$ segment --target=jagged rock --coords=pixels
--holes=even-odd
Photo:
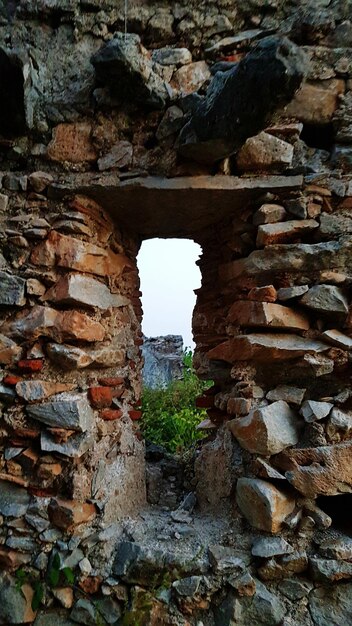
[[[307,597],[314,587],[314,585],[309,581],[302,580],[293,578],[289,578],[282,581],[279,585],[279,590],[289,599],[293,601],[303,599],[301,598]]]
[[[50,401],[39,404],[34,404],[27,406],[27,412],[29,416],[49,426],[84,432],[91,430],[94,423],[94,414],[88,401],[86,394],[77,394],[61,393]]]
[[[300,303],[315,311],[325,314],[346,315],[348,312],[348,301],[341,289],[333,285],[323,284],[312,286],[301,298]]]
[[[24,306],[26,302],[25,292],[26,282],[24,279],[8,273],[0,271],[0,306]]]
[[[53,230],[49,234],[46,240],[35,247],[31,255],[31,262],[35,265],[47,267],[52,267],[57,266],[105,277],[109,275],[119,276],[126,267],[131,267],[131,261],[125,256],[121,254],[116,254],[111,251],[67,235],[63,235]]]
[[[336,582],[340,580],[349,579],[352,577],[352,563],[348,563],[344,561],[329,559],[312,558],[309,560],[312,577],[316,581],[325,583]]]
[[[277,401],[281,400],[286,402],[292,404],[299,406],[302,404],[303,400],[306,390],[305,388],[300,388],[287,385],[280,385],[266,394],[266,399],[273,401]]]
[[[309,596],[309,607],[315,626],[342,626],[346,626],[352,619],[352,584],[347,583],[336,586],[331,585],[319,587],[311,592]]]
[[[30,497],[26,490],[6,481],[0,481],[0,514],[6,517],[20,517],[26,514],[30,503]]]
[[[173,588],[179,596],[184,597],[193,598],[198,592],[203,579],[201,576],[190,576],[192,577],[185,578],[175,581],[172,585]]]
[[[70,273],[60,278],[58,282],[50,289],[46,292],[44,300],[62,304],[81,305],[95,307],[105,310],[111,307],[119,307],[129,305],[129,300],[124,296],[112,294],[106,285],[93,278],[74,273]]]
[[[295,551],[291,553],[280,557],[278,559],[272,558],[266,561],[262,566],[258,568],[258,574],[262,580],[269,581],[274,581],[281,580],[286,577],[305,572],[308,567],[308,560],[306,552],[297,552]]]
[[[66,391],[70,391],[75,388],[75,384],[57,383],[38,380],[32,380],[30,381],[22,381],[16,384],[16,392],[18,396],[28,402],[34,402],[44,400],[53,395]]]
[[[6,404],[12,404],[16,399],[16,394],[12,387],[9,387],[0,383],[0,401],[5,403]]]
[[[255,225],[266,224],[270,223],[283,222],[287,216],[286,210],[283,206],[275,204],[264,204],[254,213],[253,218],[253,224]]]
[[[237,504],[249,523],[254,527],[268,532],[275,533],[279,532],[283,522],[288,515],[293,512],[295,506],[295,502],[293,498],[287,495],[268,482],[259,479],[241,478],[237,480],[236,496]]]
[[[64,369],[82,369],[94,365],[103,368],[114,367],[125,364],[125,350],[119,349],[113,344],[107,343],[107,345],[102,345],[101,347],[92,349],[88,348],[84,350],[75,346],[55,344],[48,344],[47,351],[49,358],[60,365]]]
[[[251,624],[258,626],[279,626],[282,622],[285,612],[284,606],[277,596],[272,593],[259,581],[255,579],[256,587],[256,591],[252,597],[236,597],[232,594],[228,594],[225,599],[215,611],[215,626],[231,626],[236,623]]]
[[[130,142],[121,140],[116,143],[110,150],[110,151],[98,159],[98,167],[99,171],[104,171],[117,168],[120,169],[126,168],[131,165],[133,157],[133,147]]]
[[[321,81],[317,84],[304,83],[291,102],[286,108],[286,114],[308,124],[326,124],[330,122],[338,105],[338,97],[343,94],[345,88],[344,81],[335,79]]]
[[[333,404],[327,402],[323,402],[308,400],[303,403],[299,413],[303,416],[305,421],[309,423],[319,420],[323,419],[328,416],[333,408]]]
[[[332,214],[326,213],[322,213],[320,219],[320,225],[319,229],[316,233],[322,238],[332,238],[349,233],[352,233],[352,218],[349,210],[338,210]]]
[[[352,558],[352,539],[348,537],[343,537],[335,539],[327,539],[320,544],[319,548],[319,552],[323,558],[327,559],[346,560],[350,561]]]
[[[100,50],[93,55],[91,62],[94,66],[97,78],[103,85],[108,85],[113,95],[124,101],[134,101],[150,107],[163,108],[169,99],[169,93],[166,85],[161,76],[157,72],[157,65],[150,60],[147,50],[143,47],[139,36],[131,33],[115,33],[114,38],[110,39]]]
[[[68,532],[72,531],[77,525],[93,520],[96,515],[96,510],[93,504],[69,500],[55,499],[51,499],[48,509],[49,519],[55,526]],[[80,553],[79,557],[81,560],[82,556]]]
[[[91,139],[92,129],[92,124],[87,122],[79,122],[75,123],[60,124],[53,129],[53,137],[47,149],[47,157],[53,161],[75,163],[88,162],[92,162],[96,161],[98,156]]]
[[[172,380],[180,380],[183,375],[183,339],[181,335],[165,335],[167,336],[145,338],[142,347],[142,352],[144,360],[143,373],[143,382],[146,387],[151,388],[166,387]]]
[[[347,335],[336,329],[331,329],[333,330],[328,330],[322,333],[322,338],[333,345],[346,350],[352,350],[352,338]]]
[[[244,571],[248,565],[249,561],[248,556],[242,552],[226,546],[218,545],[209,546],[209,559],[212,566],[215,571],[224,574],[234,574],[238,575]]]
[[[26,624],[34,621],[36,614],[31,608],[31,604],[34,593],[32,588],[28,583],[24,583],[19,592],[15,577],[11,577],[8,573],[5,572],[0,574],[0,624],[6,626],[14,624]]]
[[[317,221],[312,219],[308,220],[293,220],[271,224],[259,225],[256,243],[257,247],[261,247],[288,242],[297,238],[303,237],[308,234],[314,231],[319,225]]]
[[[287,543],[285,539],[281,538],[271,537],[262,537],[254,541],[251,552],[253,556],[264,558],[269,558],[275,556],[279,556],[291,553],[293,552],[293,548]]]
[[[208,358],[214,360],[223,360],[230,363],[234,363],[238,361],[252,360],[260,362],[295,359],[308,353],[320,353],[329,349],[329,346],[318,341],[315,341],[294,335],[284,334],[265,334],[253,333],[249,335],[239,335],[229,340],[210,350],[207,354]]]
[[[50,338],[60,342],[80,339],[89,342],[102,341],[105,336],[105,329],[100,323],[91,318],[87,315],[74,310],[62,311],[58,311],[53,308],[37,305],[32,308],[24,311],[18,314],[12,319],[10,318],[0,329],[11,337],[16,337],[28,339],[33,341],[42,336]]]
[[[76,623],[83,624],[86,626],[96,626],[98,617],[99,617],[99,612],[96,606],[89,600],[84,598],[78,600],[75,604],[71,612],[70,617]]]
[[[316,448],[296,449],[287,450],[281,453],[276,459],[275,463],[279,469],[286,470],[285,475],[288,481],[300,492],[309,498],[315,498],[319,495],[333,496],[342,493],[347,493],[352,491],[352,470],[350,462],[351,448],[351,441],[330,446],[321,446]]]
[[[33,626],[53,626],[54,623],[57,626],[75,626],[76,622],[71,621],[68,617],[66,612],[63,612],[57,609],[50,611],[42,611],[38,614]]]
[[[295,286],[287,288],[282,288],[278,290],[277,295],[278,300],[283,301],[285,301],[296,298],[301,296],[307,292],[309,288],[306,284],[302,286]]]
[[[23,349],[19,346],[12,340],[4,335],[0,334],[0,365],[11,365],[15,363],[15,362],[19,360]]]
[[[265,132],[262,132],[254,137],[250,137],[239,151],[236,160],[237,167],[240,172],[255,171],[260,171],[283,170],[287,169],[291,166],[294,154],[294,150],[292,145],[284,141]]]
[[[247,416],[242,418],[237,418],[229,422],[228,425],[232,433],[243,448],[253,453],[261,454],[267,456],[278,453],[289,446],[295,445],[298,441],[299,437],[299,423],[295,413],[286,402],[278,401],[270,405],[256,409]]]
[[[237,590],[238,594],[241,596],[251,597],[255,594],[256,588],[256,582],[249,572],[245,572],[239,576],[230,578],[229,582],[233,588]]]
[[[164,48],[153,50],[152,57],[153,60],[161,65],[172,65],[179,66],[188,64],[192,62],[192,55],[190,51],[186,48],[170,48],[166,47]]]
[[[203,85],[207,81],[212,77],[208,66],[205,61],[198,61],[196,62],[187,64],[178,69],[173,75],[171,85],[181,96],[186,96],[199,90]]]
[[[277,291],[273,285],[269,285],[261,287],[256,287],[252,288],[248,293],[248,299],[251,300],[265,302],[270,302],[274,303],[277,298]]]
[[[241,301],[239,300],[234,303],[229,312],[227,321],[235,325],[246,327],[267,327],[277,329],[283,328],[293,330],[309,330],[309,321],[306,316],[287,307],[273,303],[259,302],[247,300]]]
[[[40,442],[41,450],[45,452],[57,452],[65,456],[72,458],[80,458],[91,448],[94,442],[94,437],[85,433],[70,436],[67,441],[58,442],[56,437],[50,433],[46,432],[42,432]]]
[[[205,162],[214,162],[232,154],[244,144],[247,138],[256,134],[264,128],[274,111],[281,105],[290,101],[301,82],[305,71],[305,60],[297,47],[285,38],[269,37],[260,42],[239,64],[228,72],[218,73],[213,79],[205,98],[197,100],[190,120],[182,130],[179,139],[179,150],[182,155]],[[247,111],[251,111],[250,117]]]

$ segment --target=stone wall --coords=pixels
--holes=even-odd
[[[167,335],[165,336],[144,338],[142,348],[142,352],[144,360],[143,371],[143,382],[146,387],[151,388],[166,387],[171,381],[181,379],[183,375],[183,338],[179,335]]]
[[[347,517],[351,496],[351,257],[352,31],[349,0],[309,3],[276,1],[128,2],[128,35],[124,34],[124,2],[94,0],[22,2],[4,2],[1,8],[0,78],[3,90],[0,106],[1,191],[0,196],[0,624],[85,624],[202,626],[325,626],[349,624],[352,612],[351,528]],[[202,281],[193,318],[197,373],[215,384],[196,404],[207,409],[208,418],[199,426],[207,436],[189,460],[187,480],[159,465],[147,478],[155,502],[146,504],[144,445],[139,431],[142,357],[141,306],[136,258],[142,239],[158,236],[192,238],[202,246]],[[190,491],[180,503],[183,487]]]

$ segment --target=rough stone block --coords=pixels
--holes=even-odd
[[[37,614],[32,610],[31,605],[34,593],[32,587],[26,583],[21,587],[21,591],[18,590],[16,580],[6,572],[0,574],[0,624],[7,626],[14,624],[25,624],[33,622]]]
[[[79,274],[71,273],[60,278],[58,282],[50,289],[46,293],[44,299],[56,303],[96,307],[100,309],[105,310],[111,307],[119,307],[129,305],[129,300],[124,296],[112,294],[106,285],[93,278]]]
[[[98,156],[91,142],[91,137],[92,127],[90,123],[84,122],[60,124],[53,129],[53,137],[47,149],[47,157],[54,161],[62,162],[67,161],[71,163],[92,162],[96,161]]]
[[[317,229],[319,225],[317,221],[311,219],[307,220],[293,220],[271,224],[259,225],[256,243],[257,247],[265,247],[263,246],[278,244],[291,241],[297,238],[303,237]]]
[[[0,271],[0,306],[24,306],[26,302],[25,293],[26,281],[20,277]]]
[[[294,152],[292,145],[284,141],[265,132],[261,132],[260,134],[254,137],[250,137],[246,142],[237,155],[237,166],[240,172],[263,170],[265,171],[276,170],[284,170],[291,166]]]
[[[44,402],[40,404],[34,404],[27,406],[27,412],[29,416],[51,427],[63,428],[80,432],[85,432],[93,429],[94,419],[94,415],[87,398],[86,394],[79,394],[61,393],[54,398],[49,402]]]
[[[246,327],[267,327],[277,329],[283,328],[293,330],[309,330],[309,320],[305,315],[287,307],[275,303],[259,302],[245,300],[243,301],[236,301],[231,308],[228,315],[227,321],[235,325]]]
[[[95,506],[92,504],[72,500],[52,499],[50,502],[48,509],[49,518],[52,523],[59,528],[68,532],[72,531],[77,525],[91,521],[95,518],[96,514]]]
[[[280,531],[282,523],[289,514],[294,510],[295,504],[295,500],[267,482],[259,479],[241,478],[237,482],[236,497],[239,508],[248,521],[253,527],[272,533],[276,533]]]

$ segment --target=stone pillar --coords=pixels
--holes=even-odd
[[[60,531],[74,532],[76,525],[85,522],[106,523],[139,511],[145,502],[144,446],[139,437],[138,426],[141,383],[139,279],[135,259],[139,244],[116,228],[107,213],[95,202],[83,196],[68,197],[60,204],[47,199],[47,186],[51,176],[37,172],[27,177],[10,174],[4,177],[0,203],[1,210],[0,301],[0,366],[1,438],[0,461],[0,513],[2,517],[0,561],[17,565],[27,561],[28,553],[40,553],[42,541],[60,538]],[[12,519],[21,520],[23,527],[17,532]],[[16,557],[16,549],[24,551]]]

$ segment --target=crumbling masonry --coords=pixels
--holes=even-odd
[[[0,486],[0,624],[154,626],[346,626],[352,622],[352,395],[351,372],[352,328],[352,4],[350,0],[197,0],[129,2],[125,35],[124,0],[22,0],[0,4]],[[144,238],[187,237],[202,245],[202,286],[198,291],[193,320],[198,375],[215,383],[198,402],[209,414],[202,427],[207,434],[191,466],[187,499],[159,506],[172,481],[154,450],[146,477],[144,441],[140,433],[142,314],[136,256]]]

